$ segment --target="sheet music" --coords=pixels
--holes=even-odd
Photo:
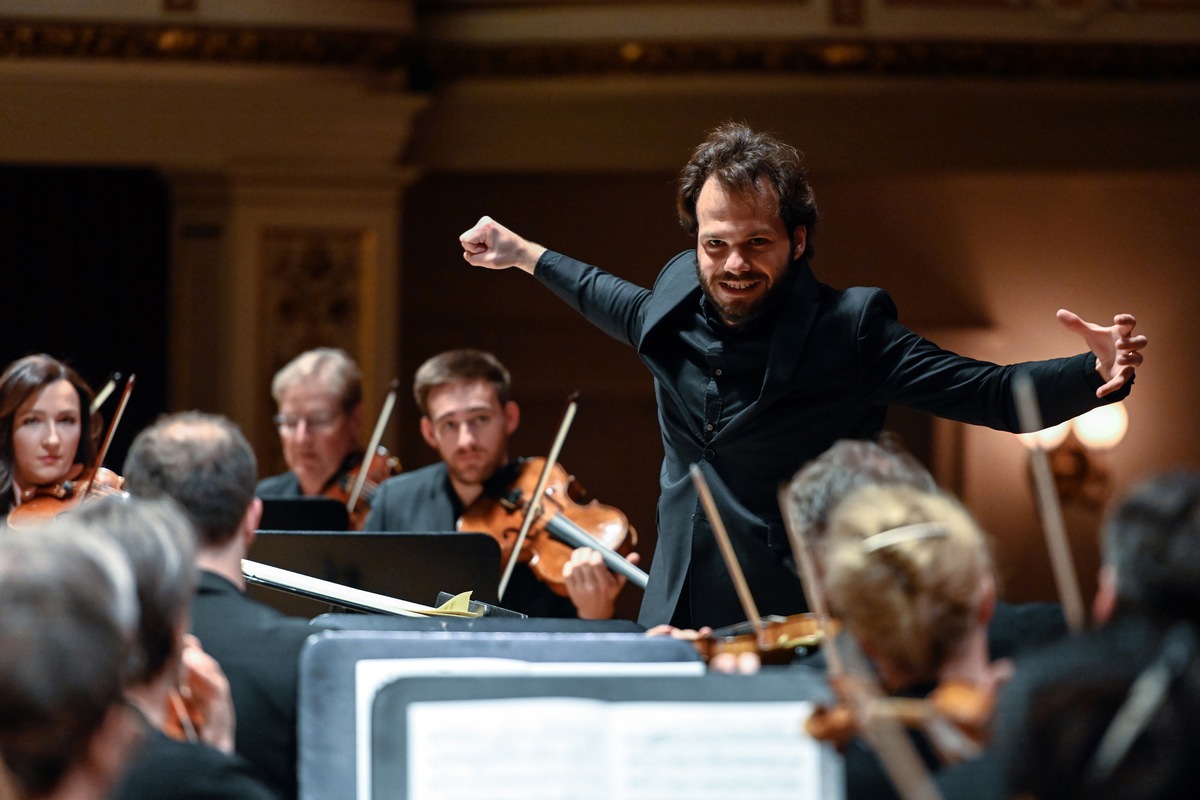
[[[435,659],[363,659],[355,663],[356,783],[358,800],[371,800],[371,706],[379,689],[388,682],[405,676],[501,675],[592,676],[641,676],[664,675],[695,676],[704,675],[705,665],[699,661],[663,662],[531,662],[512,659],[455,657]]]
[[[813,706],[805,702],[614,702],[569,698],[527,698],[471,701],[419,702],[408,706],[408,800],[527,800],[532,797],[584,800],[718,800],[751,796],[768,800],[798,800],[840,798],[843,794],[841,763],[831,749],[803,733],[803,723]]]

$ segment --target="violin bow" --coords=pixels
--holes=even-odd
[[[828,607],[812,551],[811,542],[796,518],[788,499],[789,483],[783,483],[778,490],[778,501],[795,562],[801,569],[802,587],[809,607],[815,614],[826,655],[828,674],[834,677],[840,676],[844,669],[838,649],[833,643],[828,633],[828,622],[830,618]]]
[[[844,663],[846,670],[840,685],[858,730],[877,755],[886,773],[903,800],[940,800],[942,796],[934,784],[912,741],[907,735],[899,722],[886,711],[887,699],[869,663],[852,636],[840,637],[845,643]],[[831,646],[827,652],[835,651],[837,646]]]
[[[366,480],[368,472],[368,468],[381,440],[394,408],[399,386],[399,378],[394,378],[389,385],[389,389],[377,420],[362,463],[359,469],[346,506],[348,511],[352,513],[356,506]]]
[[[498,587],[498,599],[502,599],[520,554],[521,549],[535,518],[535,512],[542,500],[550,473],[557,461],[562,447],[577,409],[576,395],[574,393],[569,399],[565,414],[539,477],[538,481],[526,507],[525,516]]]
[[[1037,500],[1056,585],[1063,607],[1068,629],[1073,633],[1082,632],[1085,623],[1084,608],[1061,508],[1054,485],[1046,448],[1035,439],[1031,457]],[[1014,399],[1020,425],[1025,431],[1034,432],[1042,429],[1043,425],[1032,379],[1019,373],[1013,380]]]
[[[762,620],[722,519],[703,473],[697,464],[693,463],[689,468],[692,480],[697,489],[700,501],[710,522],[713,533],[732,580],[738,597],[748,620],[753,627],[760,647],[768,646],[762,640],[764,629]]]
[[[101,407],[114,390],[116,385],[120,380],[122,376],[119,372],[113,372],[102,387],[96,394],[90,404],[89,409],[89,414],[95,414]]]
[[[116,411],[110,423],[101,448],[94,462],[91,475],[85,487],[83,494],[84,498],[89,494],[96,477],[106,457],[116,431],[124,412],[135,383],[136,376],[131,373],[125,385]]]

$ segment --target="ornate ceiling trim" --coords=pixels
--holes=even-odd
[[[600,75],[692,75],[699,74],[861,76],[986,77],[1002,79],[1060,78],[1158,80],[1188,80],[1200,77],[1200,45],[1065,41],[1033,42],[938,40],[866,40],[858,38],[750,41],[612,41],[581,43],[544,42],[515,45],[503,43],[422,42],[410,35],[372,31],[328,31],[99,23],[28,22],[0,19],[0,59],[59,59],[336,66],[358,66],[374,71],[409,70],[414,89],[425,90],[464,78],[534,78]],[[849,12],[858,0],[841,0]]]
[[[0,19],[0,58],[51,58],[256,64],[289,64],[331,66],[360,66],[381,70],[403,67],[410,54],[411,35],[373,31],[331,31],[140,24],[68,22],[39,22]]]
[[[1184,80],[1200,78],[1200,47],[1189,45],[935,41],[867,41],[849,39],[816,41],[720,42],[641,42],[578,44],[542,44],[517,47],[466,45],[427,45],[420,50],[412,71],[414,82],[423,89],[465,78],[609,75],[761,74],[765,75],[983,77],[1002,79],[1062,78],[1160,80]]]

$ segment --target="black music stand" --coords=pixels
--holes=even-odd
[[[471,591],[473,600],[496,604],[500,571],[500,551],[497,541],[487,534],[454,532],[403,533],[260,530],[247,559],[348,586],[427,605],[435,605],[440,592],[456,593]],[[252,597],[292,615],[312,617],[330,610],[328,604],[255,585],[248,590]]]
[[[330,497],[311,497],[285,498],[262,498],[263,512],[259,525],[262,530],[300,531],[345,531],[349,529],[349,514],[344,504]]]

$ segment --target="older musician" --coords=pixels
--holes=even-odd
[[[357,364],[341,349],[319,348],[299,354],[276,374],[271,385],[278,412],[275,419],[288,472],[263,479],[256,487],[255,494],[260,497],[295,497],[320,495],[336,484],[362,460],[359,439],[362,428],[362,374]]]
[[[130,448],[124,468],[128,490],[137,497],[170,497],[182,507],[196,527],[199,541],[196,562],[201,574],[192,607],[192,629],[206,651],[214,657],[229,678],[237,719],[235,750],[258,768],[270,786],[284,799],[296,797],[296,713],[299,652],[312,630],[306,620],[288,617],[246,597],[241,562],[249,550],[261,517],[262,502],[254,496],[255,458],[247,440],[232,420],[193,411],[167,416],[138,434]]]
[[[521,463],[509,459],[508,442],[520,423],[520,407],[510,399],[511,380],[507,369],[490,353],[467,349],[444,352],[426,361],[417,371],[413,391],[421,412],[420,427],[423,438],[442,457],[440,462],[387,480],[380,486],[364,529],[380,531],[452,531],[466,508],[483,496],[497,496],[514,481]],[[563,570],[570,599],[559,597],[537,579],[526,565],[518,565],[501,604],[532,616],[610,619],[613,615],[614,603],[626,580],[608,570],[599,554],[587,548],[578,548]]]
[[[13,507],[37,493],[39,488],[53,486],[79,474],[92,461],[99,432],[100,417],[90,413],[92,391],[75,370],[49,355],[37,354],[14,361],[0,376],[0,495],[8,498],[7,507]]]

